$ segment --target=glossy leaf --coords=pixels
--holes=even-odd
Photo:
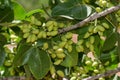
[[[5,53],[4,49],[0,44],[0,67],[2,65],[5,59]]]
[[[29,59],[30,55],[35,52],[33,52],[33,47],[31,47],[31,45],[26,43],[22,41],[19,45],[17,49],[17,53],[14,59],[13,64],[15,66],[20,66],[26,64]]]
[[[34,77],[38,79],[42,79],[48,72],[50,68],[50,58],[48,54],[44,51],[42,50],[37,49],[39,48],[34,47],[33,49],[33,53],[32,53],[28,62],[28,65]]]
[[[63,66],[67,67],[71,67],[77,65],[78,59],[78,52],[77,54],[76,49],[73,49],[72,52],[69,53],[68,51],[65,51],[66,56],[64,60],[61,64]]]
[[[52,16],[62,16],[62,15],[71,17],[75,19],[80,19],[80,20],[84,19],[89,16],[92,12],[92,8],[90,6],[86,5],[77,5],[76,3],[76,5],[72,3],[62,3],[58,5],[54,8],[53,8],[52,12]]]
[[[73,8],[71,12],[72,15],[70,16],[76,19],[84,19],[89,16],[92,12],[92,8],[90,6],[86,5],[80,5],[73,7]]]
[[[14,18],[14,14],[10,0],[3,0],[1,4],[3,5],[0,5],[0,22],[3,22],[1,23],[6,22],[11,22]]]
[[[14,9],[14,16],[16,20],[21,20],[25,18],[26,12],[24,8],[19,4],[17,2],[13,2],[12,4]]]
[[[108,36],[104,43],[103,47],[102,48],[103,51],[107,51],[115,47],[115,44],[117,40],[117,34],[118,33],[114,32],[109,35],[111,36]]]
[[[53,7],[52,14],[54,16],[66,15],[70,16],[71,14],[71,10],[69,8],[73,6],[73,4],[63,3],[62,3],[58,5],[54,8]]]

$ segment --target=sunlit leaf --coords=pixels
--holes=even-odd
[[[26,12],[24,8],[19,4],[17,2],[13,2],[12,4],[14,9],[14,18],[17,20],[21,20],[25,18]]]
[[[25,15],[28,17],[36,13],[44,13],[44,11],[40,9],[37,9],[30,11]]]

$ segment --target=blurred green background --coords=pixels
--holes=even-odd
[[[48,5],[49,0],[14,0],[16,1],[22,5],[25,9],[27,11],[28,11],[41,8],[43,4],[46,8]]]

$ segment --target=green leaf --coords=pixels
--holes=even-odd
[[[7,22],[11,22],[14,18],[14,14],[10,0],[4,0],[4,2],[3,0],[1,4],[3,5],[0,5],[0,23]]]
[[[108,36],[104,43],[103,48],[102,46],[102,51],[107,51],[115,47],[115,44],[117,40],[117,34],[118,33],[114,32],[109,35],[111,36]]]
[[[88,32],[89,26],[85,26],[85,27],[80,28],[76,30],[76,33],[80,35],[83,35],[87,32]],[[82,36],[80,36],[80,37],[81,37]]]
[[[115,49],[109,52],[103,53],[100,55],[100,58],[101,62],[105,63],[106,61],[110,61],[112,63],[118,63],[118,59],[117,48],[115,48]],[[107,54],[106,55],[106,53],[107,53]]]
[[[34,47],[33,50],[33,52],[30,57],[28,63],[28,65],[34,77],[38,79],[42,79],[48,72],[50,68],[50,61],[51,61],[49,56],[45,51],[41,50],[40,50],[36,47]]]
[[[26,78],[29,80],[30,80],[31,76],[32,75],[28,65],[24,65],[25,72],[26,74]]]
[[[73,4],[78,3],[82,3],[82,0],[66,0],[66,2],[73,3]]]
[[[49,6],[49,0],[40,0],[41,5],[45,5],[43,6],[47,7]]]
[[[50,44],[51,44],[51,40],[43,39],[39,39],[38,41],[37,39],[37,43],[36,46],[41,47],[43,47],[43,44],[46,42]]]
[[[44,13],[44,11],[40,9],[37,9],[30,11],[25,15],[28,17],[32,16],[33,14],[40,13]]]
[[[106,70],[112,70],[118,67],[118,63],[109,63],[112,64],[108,66],[107,65]]]
[[[5,59],[5,53],[4,49],[0,44],[0,67],[2,65]]]
[[[6,44],[7,42],[7,40],[5,36],[1,34],[0,35],[0,45],[2,46]]]
[[[77,5],[79,6],[74,6],[71,12],[72,15],[70,16],[76,19],[80,19],[80,20],[84,19],[89,16],[92,12],[92,8],[90,6],[86,5]]]
[[[23,20],[25,18],[26,12],[24,8],[19,4],[17,2],[13,2],[12,4],[14,9],[14,16],[16,20]]]
[[[86,5],[82,5],[78,4],[80,5],[76,4],[76,5],[72,3],[69,3],[65,2],[67,3],[62,3],[58,5],[54,8],[53,8],[52,12],[52,16],[62,16],[62,15],[71,17],[76,19],[80,19],[80,20],[84,19],[89,16],[92,12],[92,8],[90,6]]]
[[[70,9],[72,8],[69,8],[73,6],[73,4],[63,3],[62,3],[58,5],[54,8],[53,8],[52,12],[52,16],[67,15],[69,15],[67,16],[71,15],[71,10]]]
[[[31,45],[27,43],[26,44],[23,40],[19,45],[17,49],[17,53],[14,59],[13,64],[15,66],[20,66],[26,64],[29,59],[30,56],[33,52],[34,54],[33,47],[31,47]]]
[[[61,64],[63,66],[67,67],[71,67],[77,65],[78,59],[78,54],[75,48],[76,47],[72,47],[75,49],[71,50],[73,51],[69,53],[68,51],[65,51],[66,56],[64,60]]]

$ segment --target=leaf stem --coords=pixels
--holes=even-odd
[[[105,18],[115,29],[116,27],[106,16]]]
[[[46,14],[50,17],[51,17],[51,16],[45,8],[45,6],[43,4],[42,7]]]

